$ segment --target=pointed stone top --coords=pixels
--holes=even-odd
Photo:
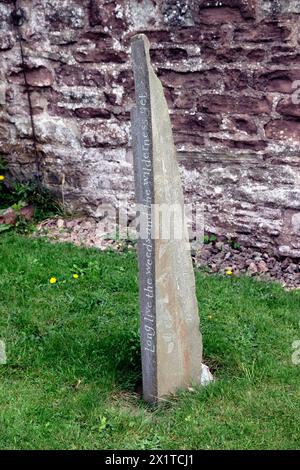
[[[131,38],[131,43],[135,42],[136,41],[143,41],[146,49],[149,50],[150,46],[149,40],[148,39],[146,35],[142,33],[136,35]]]
[[[141,58],[139,59],[137,58],[141,55],[139,54],[145,55],[148,67],[151,67],[150,52],[149,54],[150,45],[149,41],[146,35],[144,34],[138,34],[134,36],[133,36],[131,40],[131,45],[133,56],[133,60],[141,60]]]

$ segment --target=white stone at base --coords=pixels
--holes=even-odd
[[[201,380],[200,382],[202,386],[205,386],[212,382],[214,380],[213,376],[210,371],[207,365],[206,365],[202,363],[201,376]]]

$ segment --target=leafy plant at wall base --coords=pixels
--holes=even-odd
[[[13,187],[13,191],[15,195],[18,202],[22,201],[29,205],[33,205],[36,209],[35,215],[35,219],[38,221],[51,216],[59,214],[62,214],[62,209],[59,203],[55,200],[53,196],[49,190],[33,182],[26,183],[16,183]]]
[[[205,234],[204,237],[203,241],[205,245],[206,244],[215,243],[217,240],[217,236],[214,234],[209,234],[211,235]]]
[[[2,210],[10,208],[14,210],[17,214],[17,220],[12,224],[18,233],[27,233],[33,231],[34,227],[32,220],[30,220],[22,215],[21,210],[27,206],[30,206],[34,208],[33,220],[37,222],[56,215],[63,215],[63,211],[59,203],[47,189],[33,182],[29,182],[25,183],[17,182],[10,185],[3,182],[0,186],[0,207]],[[6,230],[3,227],[1,231]]]
[[[229,243],[230,247],[236,250],[238,250],[242,247],[240,245],[236,240],[236,239],[229,238],[228,241],[228,245]]]
[[[16,232],[22,234],[28,234],[34,232],[35,228],[35,225],[33,221],[25,219],[24,217],[20,216],[19,216],[14,226]]]

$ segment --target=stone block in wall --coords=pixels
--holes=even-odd
[[[30,68],[26,70],[26,79],[28,84],[33,87],[48,87],[52,85],[54,81],[53,74],[47,67],[41,66],[34,68]],[[24,77],[23,70],[19,72],[13,72],[8,75],[8,79],[9,83],[19,84],[24,85]]]
[[[12,32],[5,31],[4,33],[2,32],[0,32],[0,51],[5,51],[11,49],[12,49],[15,44],[16,40]]]
[[[233,117],[230,119],[230,123],[232,123],[233,127],[234,128],[245,133],[250,135],[254,135],[257,134],[257,126],[253,119],[238,117]]]
[[[300,5],[298,0],[260,0],[258,5],[264,15],[278,15],[286,13],[300,13]]]
[[[251,96],[237,96],[214,94],[207,94],[198,98],[197,107],[199,112],[209,113],[246,114],[252,115],[269,114],[271,110],[271,101],[267,97],[255,98]]]
[[[174,132],[174,141],[176,145],[179,150],[189,150],[193,151],[194,149],[198,149],[199,151],[199,147],[203,147],[205,144],[205,140],[203,135],[202,135],[180,131],[181,132]]]
[[[85,12],[83,2],[70,0],[48,0],[45,4],[45,20],[48,25],[50,30],[57,30],[68,27],[74,29],[80,29],[84,27],[85,23]]]
[[[60,46],[70,45],[75,44],[78,40],[78,34],[77,30],[75,30],[65,29],[67,30],[50,31],[48,35],[49,39],[51,45]]]
[[[150,54],[152,62],[157,63],[164,63],[166,59],[167,60],[172,61],[181,61],[188,58],[188,51],[184,48],[183,48],[176,46],[165,46],[167,47],[156,49],[152,49],[150,50]]]
[[[300,120],[276,119],[269,122],[265,127],[266,137],[275,141],[281,141],[288,140],[292,143],[299,146],[300,142]]]
[[[162,10],[164,22],[169,26],[175,28],[186,27],[194,25],[194,0],[162,0]]]
[[[96,69],[90,68],[85,66],[67,65],[60,65],[55,69],[56,81],[59,85],[76,86],[92,86],[103,87],[105,84],[105,75],[103,71]]]
[[[115,82],[117,85],[121,85],[125,88],[127,93],[132,95],[133,98],[134,87],[133,76],[132,70],[127,68],[118,72],[116,78],[115,77]]]
[[[167,70],[160,66],[158,75],[164,86],[175,89],[182,88],[188,92],[192,90],[199,94],[205,90],[219,90],[220,88],[222,76],[223,74],[221,70],[214,68],[199,72],[186,72]]]
[[[67,121],[57,117],[51,117],[47,115],[43,115],[38,118],[35,123],[35,128],[37,140],[40,144],[62,145],[71,148],[75,148],[79,146],[79,131],[75,122]],[[32,130],[30,121],[27,114],[24,116],[15,117],[14,122],[18,140],[23,139],[31,139],[32,135]]]
[[[254,139],[256,140],[242,138],[240,139],[234,139],[226,137],[227,138],[210,137],[210,141],[213,146],[216,150],[224,149],[245,150],[254,151],[259,152],[267,148],[267,142],[262,140]]]
[[[166,23],[164,20],[163,15],[162,2],[154,0],[129,0],[130,16],[130,24],[129,29],[132,31],[141,31],[145,29],[149,30],[154,29],[158,30],[161,29],[166,29]]]
[[[8,29],[9,22],[11,10],[11,1],[7,2],[1,2],[0,5],[0,27],[1,31]]]
[[[82,119],[96,119],[94,118],[110,119],[112,115],[112,114],[109,110],[100,108],[82,107],[78,108],[77,107],[74,111],[75,116]]]
[[[8,141],[11,137],[11,131],[12,126],[8,126],[7,124],[3,123],[0,122],[0,141]]]
[[[252,24],[244,25],[239,28],[237,28],[232,39],[237,42],[262,43],[267,43],[275,41],[282,43],[286,42],[289,38],[291,33],[289,26],[280,24],[277,20],[271,20],[267,21],[263,21],[254,27]]]
[[[252,70],[243,70],[236,68],[229,68],[222,74],[223,76],[225,91],[235,91],[240,93],[244,90],[251,89],[253,81],[252,76]]]
[[[104,93],[100,91],[98,87],[61,86],[58,92],[50,90],[48,94],[48,109],[49,113],[55,115],[55,113],[59,116],[72,116],[77,109],[83,109],[90,110],[90,115],[93,111],[91,110],[94,109],[106,116],[109,110],[105,104]]]
[[[276,112],[284,116],[295,118],[300,118],[300,102],[297,103],[293,101],[291,97],[287,97],[280,100],[276,108]]]
[[[240,23],[244,21],[241,13],[238,9],[232,8],[227,7],[222,5],[223,6],[218,6],[206,8],[204,7],[200,9],[199,15],[197,19],[199,23],[202,23],[208,25],[212,25],[228,23]]]
[[[235,67],[241,66],[244,62],[244,66],[246,66],[250,63],[257,67],[257,61],[263,61],[267,56],[267,52],[263,49],[252,49],[248,47],[242,47],[240,44],[242,43],[235,43],[234,47],[230,47],[215,45],[216,46],[209,45],[204,47],[202,51],[201,56],[204,64],[210,63],[214,63],[214,66],[221,65],[236,63]]]
[[[256,6],[257,0],[224,0],[220,1],[216,0],[199,0],[195,3],[198,4],[200,20],[204,11],[207,16],[213,17],[215,15],[225,16],[230,15],[234,18],[240,18],[234,15],[239,15],[246,19],[255,19],[256,13]]]
[[[126,11],[126,6],[124,2],[120,2],[108,0],[90,0],[89,5],[89,24],[93,27],[97,26],[101,28],[104,32],[109,32],[115,36],[121,35],[127,29],[128,25]]]
[[[284,54],[276,55],[272,56],[269,62],[270,65],[276,65],[280,67],[280,66],[291,67],[300,68],[300,55],[299,53],[295,53],[293,54]]]
[[[221,118],[217,116],[207,115],[202,115],[199,113],[193,114],[192,116],[187,113],[180,113],[176,112],[171,115],[172,127],[175,132],[183,132],[187,134],[191,134],[199,132],[217,132],[220,128],[221,122]]]
[[[259,71],[255,72],[254,81],[254,87],[259,90],[263,91],[272,92],[286,93],[291,94],[295,89],[294,83],[300,80],[300,68],[298,69],[286,70],[279,67],[279,69],[274,71],[270,71],[264,72]]]
[[[91,49],[88,48],[75,51],[74,56],[75,60],[80,63],[124,63],[127,61],[128,57],[127,53],[121,50],[117,50],[112,48],[107,48],[104,46],[101,48],[99,47]]]
[[[202,24],[200,29],[199,25],[193,27],[176,29],[172,31],[171,35],[173,43],[178,43],[184,45],[197,45],[199,46],[213,43],[222,42],[226,42],[227,37],[227,33],[226,28],[223,28],[218,25],[206,25]],[[158,37],[158,43],[165,41],[170,41],[169,37],[160,41],[158,32],[155,32],[155,37]],[[167,32],[163,32],[167,34]]]
[[[168,102],[169,109],[174,108],[180,110],[187,110],[192,115],[196,109],[197,99],[199,95],[196,89],[187,91],[183,89],[174,91],[170,89],[167,89],[165,94]]]
[[[129,132],[128,125],[118,122],[119,121],[94,119],[90,123],[89,121],[80,123],[81,133],[81,142],[84,147],[109,147],[113,148],[122,146],[127,144]]]

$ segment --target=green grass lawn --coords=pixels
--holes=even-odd
[[[300,339],[300,291],[286,292],[277,284],[257,281],[247,277],[239,278],[196,274],[198,300],[200,308],[205,360],[214,370],[216,382],[204,388],[196,387],[154,407],[147,406],[134,391],[140,377],[138,322],[138,289],[136,256],[134,252],[117,253],[78,248],[65,244],[53,244],[8,233],[0,236],[0,338],[6,342],[8,363],[0,366],[0,449],[295,449],[300,447],[300,366],[292,365],[293,341]],[[52,275],[58,279],[56,285],[48,283]],[[74,273],[80,274],[78,279],[71,278]]]

